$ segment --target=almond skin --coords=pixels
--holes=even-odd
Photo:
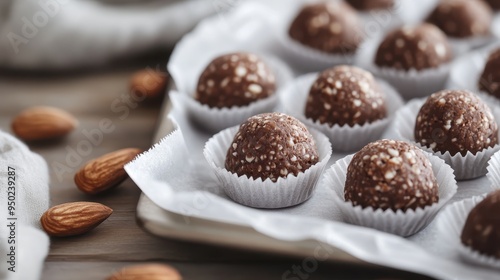
[[[142,150],[134,148],[128,148],[106,154],[87,163],[75,174],[74,181],[78,188],[83,192],[89,194],[97,194],[117,186],[127,178],[128,176],[123,167],[126,164],[136,157]]]
[[[181,280],[182,278],[178,271],[172,267],[167,265],[157,264],[146,264],[140,265],[129,266],[122,269],[116,273],[111,276],[106,279],[108,280]]]
[[[42,216],[40,220],[42,227],[49,236],[60,237],[73,236],[83,234],[95,228],[105,220],[112,214],[113,210],[106,206],[99,203],[89,202],[74,202],[57,205],[47,210]]]
[[[130,82],[130,86],[131,94],[136,95],[139,99],[139,97],[143,97],[147,99],[153,99],[158,98],[162,96],[166,93],[166,89],[167,83],[169,78],[167,73],[162,72],[151,69],[146,69],[137,72],[132,76]]]
[[[60,109],[51,107],[33,107],[23,111],[13,119],[11,126],[13,132],[21,139],[27,141],[33,141],[50,140],[64,137],[72,131],[78,124],[77,120],[70,114]]]

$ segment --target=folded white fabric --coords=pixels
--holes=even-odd
[[[0,279],[23,280],[39,279],[44,260],[47,255],[49,247],[49,237],[39,229],[39,219],[49,205],[49,178],[47,164],[43,158],[29,150],[27,146],[7,133],[0,131]]]
[[[132,2],[114,1],[109,2],[69,0],[0,0],[0,66],[27,69],[55,69],[102,65],[112,59],[119,59],[155,47],[168,47],[173,45],[202,18],[230,7],[230,4],[217,4],[219,1],[193,0],[185,1],[173,0]]]

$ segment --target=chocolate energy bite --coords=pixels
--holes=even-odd
[[[461,235],[461,243],[482,254],[500,259],[500,220],[499,216],[500,210],[500,191],[498,190],[491,193],[482,201],[473,208],[469,214]]]
[[[303,123],[292,117],[281,113],[266,113],[253,116],[241,125],[226,155],[225,168],[230,172],[235,173],[239,176],[245,175],[254,179],[261,178],[265,180],[268,178],[274,182],[280,177],[286,178],[289,174],[296,176],[318,162],[319,158],[317,148],[314,139]]]
[[[418,143],[431,149],[436,152],[449,152],[452,156],[458,153],[465,156],[468,151],[474,154],[486,148],[495,146],[498,142],[498,127],[496,122],[489,107],[473,93],[463,90],[443,90],[430,96],[421,108],[417,116],[414,133],[415,139]]]
[[[305,110],[305,116],[315,121],[329,124],[330,126],[337,125],[341,126],[346,125],[353,126],[357,124],[361,125],[385,118],[387,115],[387,111],[385,103],[385,94],[381,91],[372,74],[359,68],[351,66],[340,66],[328,69],[322,72],[311,87]]]
[[[394,30],[387,35],[378,48],[375,59],[375,64],[380,67],[386,67],[401,70],[408,70],[412,69],[421,70],[432,68],[436,68],[451,61],[452,57],[452,51],[445,34],[433,25],[424,23],[418,26],[407,26]]]
[[[235,106],[239,107],[248,105],[253,102],[270,96],[276,93],[276,82],[275,77],[270,68],[257,55],[249,53],[232,53],[217,57],[208,65],[202,73],[199,79],[195,96],[196,100],[211,107],[220,108],[229,108]]]
[[[375,10],[392,8],[394,5],[394,0],[347,0],[346,2],[348,3],[356,9],[359,10],[364,11]]]
[[[390,208],[394,211],[401,210],[405,212],[410,209],[424,208],[439,201],[438,185],[430,162],[418,148],[406,142],[391,140],[380,140],[367,145],[354,155],[351,162],[348,166],[344,192],[345,200],[351,202],[355,206],[368,207],[385,210]]]
[[[441,0],[435,9],[428,17],[427,21],[437,26],[450,37],[463,38],[477,36],[488,35],[490,32],[490,28],[492,21],[492,9],[482,0]]]
[[[500,98],[500,47],[490,54],[484,69],[478,82],[479,89],[497,98]]]
[[[305,5],[293,21],[289,29],[289,36],[294,40],[304,45],[326,53],[337,54],[351,54],[355,52],[363,39],[361,23],[355,10],[341,1],[325,1],[316,3]]]

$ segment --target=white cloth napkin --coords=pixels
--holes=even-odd
[[[179,0],[146,1],[103,1],[57,0],[0,0],[0,66],[24,69],[59,69],[102,65],[113,59],[119,59],[153,48],[168,47],[172,46],[201,19],[209,15],[230,8],[232,1]]]
[[[0,278],[11,280],[24,280],[39,279],[44,260],[49,250],[49,238],[40,228],[39,220],[44,211],[49,207],[49,177],[47,165],[44,159],[38,155],[30,151],[28,147],[14,137],[0,130]],[[15,272],[8,271],[11,264],[7,263],[10,259],[11,246],[15,246],[15,268]],[[11,215],[7,204],[11,201],[15,203],[13,211]],[[15,223],[15,233],[11,234],[8,224]],[[9,180],[14,188],[16,198],[11,198],[13,189],[9,189]],[[18,218],[15,220],[7,220],[10,218]],[[9,175],[8,171],[15,172]]]

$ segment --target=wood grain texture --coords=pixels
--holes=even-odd
[[[133,72],[129,70],[114,70],[93,74],[61,75],[39,78],[33,75],[26,77],[14,75],[0,76],[0,93],[3,99],[0,103],[0,129],[9,132],[11,119],[25,108],[37,105],[46,105],[62,108],[73,114],[79,120],[79,127],[65,138],[59,141],[30,145],[33,150],[43,156],[49,165],[51,178],[50,191],[52,205],[76,201],[92,201],[101,203],[112,208],[115,212],[96,229],[84,235],[66,238],[53,238],[42,279],[101,279],[127,264],[156,261],[170,263],[179,269],[186,279],[281,279],[284,272],[291,269],[292,265],[302,265],[303,260],[299,260],[276,256],[157,238],[141,230],[135,221],[136,206],[141,192],[130,179],[125,180],[119,187],[97,196],[89,196],[79,191],[73,180],[74,173],[91,159],[122,148],[133,147],[148,150],[154,134],[160,108],[160,101],[144,106],[127,101],[129,78]],[[334,266],[321,263],[319,272],[311,279],[333,279],[332,275],[361,278],[386,277],[403,277],[407,279],[418,279],[409,274],[383,269],[374,274],[373,270],[365,270],[355,267]],[[97,145],[91,144],[87,150],[88,135],[99,130],[103,120],[109,120],[115,128],[111,133],[102,132],[102,138]],[[59,164],[66,165],[70,171],[62,172],[54,168]],[[79,150],[81,154],[75,157],[74,152]]]

